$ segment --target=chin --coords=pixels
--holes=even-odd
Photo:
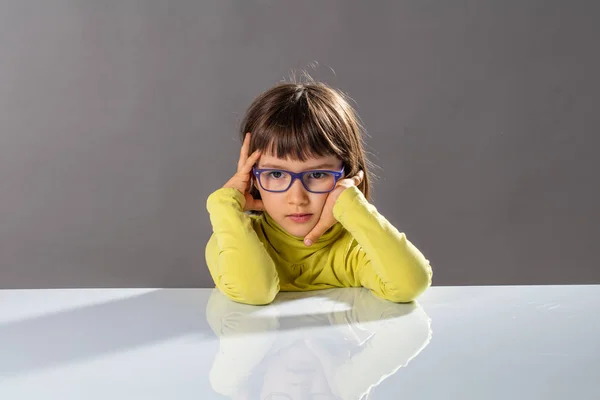
[[[312,229],[314,226],[313,224],[299,227],[297,226],[292,226],[295,224],[293,223],[288,222],[284,227],[286,231],[290,234],[294,236],[303,237],[307,235]]]
[[[303,229],[290,229],[286,228],[286,231],[293,236],[302,237],[306,236],[310,231],[311,230]]]

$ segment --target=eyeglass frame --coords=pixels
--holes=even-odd
[[[268,192],[275,193],[283,193],[288,191],[291,187],[296,179],[299,179],[302,185],[308,192],[318,194],[323,194],[332,192],[335,188],[338,182],[344,173],[345,167],[342,167],[341,171],[325,170],[310,170],[298,173],[282,169],[270,168],[263,169],[259,169],[254,166],[252,167],[253,173],[262,189]],[[269,190],[264,188],[261,181],[260,174],[266,171],[276,171],[288,173],[292,177],[289,186],[284,190]],[[311,191],[306,185],[303,179],[304,175],[316,172],[320,172],[333,174],[334,178],[334,183],[332,189],[327,191]]]

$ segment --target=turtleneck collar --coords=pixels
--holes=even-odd
[[[306,256],[331,244],[342,234],[344,229],[341,223],[337,223],[317,239],[309,248],[303,243],[304,237],[296,236],[289,233],[281,226],[265,211],[263,214],[262,223],[265,234],[267,238],[276,251],[281,254],[290,254],[290,250],[296,257]]]

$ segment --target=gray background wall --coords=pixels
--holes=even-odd
[[[108,0],[0,1],[0,288],[132,286],[168,287],[212,285],[204,260],[204,245],[212,233],[204,201],[234,173],[239,149],[237,130],[241,115],[252,98],[276,82],[316,61],[319,67],[309,73],[351,94],[370,135],[367,139],[380,178],[375,182],[374,205],[428,255],[435,270],[435,285],[599,283],[600,191],[597,177],[600,118],[597,95],[600,91],[599,3],[590,1],[384,1],[272,2]]]

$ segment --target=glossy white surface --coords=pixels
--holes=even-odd
[[[600,399],[600,286],[460,287],[433,287],[414,305],[398,305],[377,299],[364,289],[347,289],[281,294],[272,306],[256,307],[232,303],[217,291],[205,289],[101,289],[0,291],[0,399],[244,399],[263,398],[271,393],[287,393],[292,400],[309,398],[306,393],[328,393],[343,399],[439,399]]]

